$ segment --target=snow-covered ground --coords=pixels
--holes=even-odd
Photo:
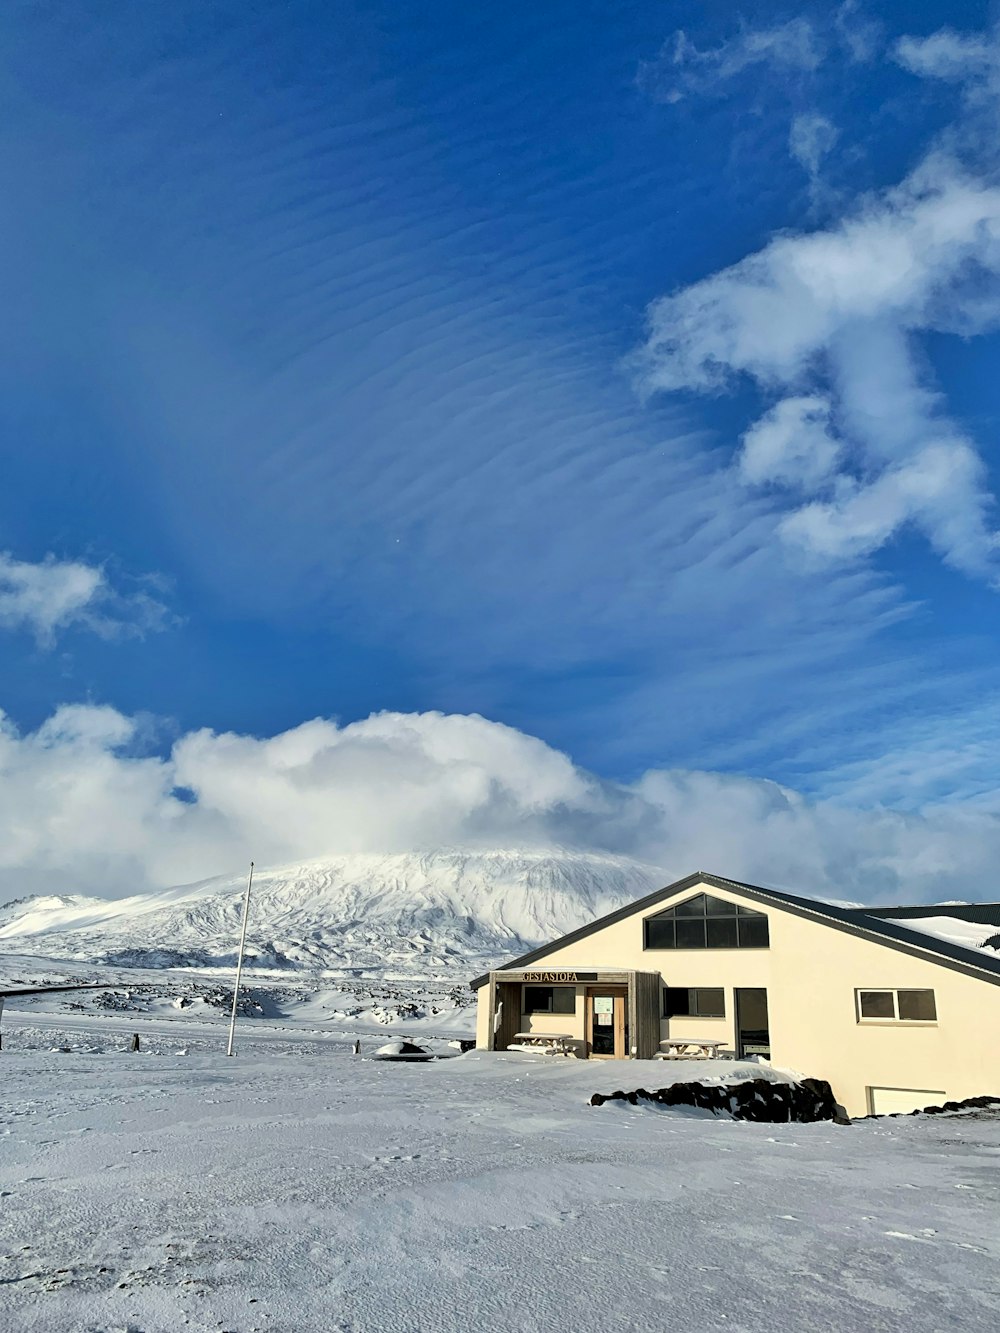
[[[245,1333],[438,1333],[639,1329],[936,1333],[995,1329],[1000,1323],[1000,1120],[983,1116],[903,1118],[835,1125],[759,1125],[618,1103],[589,1108],[589,1093],[665,1082],[664,1067],[643,1062],[603,1064],[475,1053],[426,1065],[382,1064],[349,1055],[348,1029],[259,1019],[241,1024],[236,1059],[225,1059],[222,1015],[47,1013],[22,1003],[7,1013],[0,1065],[0,1328],[18,1333],[158,1333],[183,1329]],[[125,1051],[132,1030],[142,1034],[140,1054]],[[670,1069],[674,1078],[706,1073],[702,1066]]]
[[[360,1035],[404,1028],[408,1036],[432,1033],[468,1037],[475,1027],[475,996],[460,970],[453,979],[398,977],[390,967],[369,976],[321,972],[293,972],[254,968],[244,969],[239,1008],[243,1014],[289,1023],[299,1033],[310,1028],[319,1036],[335,1031]],[[63,1022],[118,1015],[126,1019],[203,1020],[211,1025],[231,1012],[234,971],[228,968],[154,968],[80,964],[68,966],[64,960],[6,954],[0,957],[0,986],[15,987],[98,983],[96,988],[45,995],[25,996],[10,1000],[22,1012],[57,1017]]]

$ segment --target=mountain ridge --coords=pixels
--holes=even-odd
[[[345,854],[255,870],[246,956],[252,968],[379,973],[387,968],[425,973],[452,969],[455,964],[520,954],[658,888],[669,879],[661,869],[624,856],[559,849],[537,850],[497,849]],[[80,961],[149,967],[230,966],[234,959],[246,879],[244,872],[109,901],[75,894],[31,897],[0,907],[0,948]]]

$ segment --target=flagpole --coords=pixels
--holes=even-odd
[[[241,973],[242,968],[248,920],[250,899],[250,893],[253,876],[254,864],[251,860],[245,896],[240,942],[228,1043],[227,1056],[231,1058],[234,1054],[234,1038]]]

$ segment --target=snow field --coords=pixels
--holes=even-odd
[[[451,981],[376,976],[361,978],[315,973],[286,975],[245,967],[240,1002],[240,1016],[267,1020],[278,1032],[285,1019],[298,1040],[310,1028],[318,1039],[343,1030],[358,1034],[369,1044],[376,1036],[384,1043],[387,1029],[404,1029],[419,1036],[469,1037],[475,1030],[475,994],[467,986]],[[109,1037],[117,1024],[140,1024],[147,1032],[153,1019],[169,1032],[179,1018],[191,1030],[204,1025],[207,1033],[229,1018],[232,1002],[233,970],[109,967],[69,970],[57,960],[6,955],[4,985],[52,985],[100,979],[107,984],[99,989],[57,994],[13,997],[7,1001],[3,1023],[19,1021],[19,1016],[42,1015],[47,1022],[84,1027]],[[262,1038],[273,1029],[258,1026]]]
[[[997,1256],[1000,1251],[1000,1121],[983,1117],[912,1118],[834,1125],[756,1125],[618,1104],[589,1108],[590,1092],[666,1082],[666,1071],[639,1063],[615,1065],[475,1053],[429,1065],[381,1064],[347,1055],[339,1041],[298,1041],[294,1033],[247,1023],[238,1033],[239,1056],[228,1061],[204,1025],[152,1024],[143,1054],[131,1057],[96,1031],[35,1016],[14,1026],[0,1064],[0,1328],[11,1333],[166,1333],[184,1329],[240,1333],[435,1333],[639,1329],[936,1333],[995,1329],[1000,1321]],[[692,1067],[678,1064],[669,1077],[691,1078]]]

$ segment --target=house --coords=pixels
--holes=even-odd
[[[852,1116],[900,1111],[1000,1091],[996,1054],[1000,1031],[1000,904],[857,910],[699,871],[473,980],[478,993],[477,1047],[504,1051],[520,1032],[558,1033],[573,1039],[578,1053],[589,1058],[651,1058],[665,1039],[715,1038],[741,1058],[755,1055],[828,1082]]]

